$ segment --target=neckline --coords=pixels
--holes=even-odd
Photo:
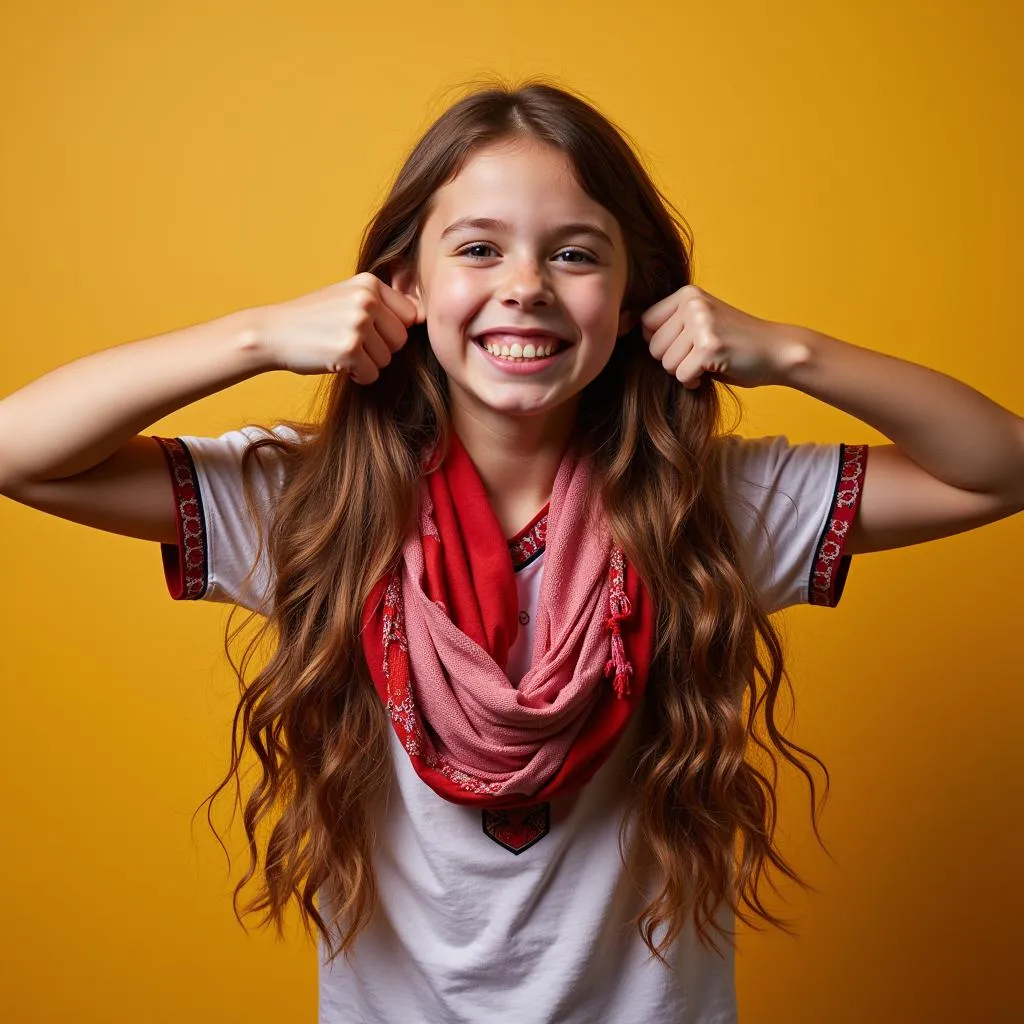
[[[517,572],[524,568],[540,556],[545,548],[548,512],[550,503],[547,503],[524,528],[508,541],[509,549],[513,565],[513,570]]]

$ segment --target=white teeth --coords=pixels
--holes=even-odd
[[[538,344],[528,343],[524,346],[518,343],[506,344],[497,344],[483,338],[483,345],[488,352],[499,357],[514,360],[518,360],[549,357],[555,350],[557,345],[553,342]]]

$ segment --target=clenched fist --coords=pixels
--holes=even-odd
[[[255,319],[260,340],[274,368],[302,374],[347,373],[357,384],[370,384],[377,380],[381,371],[407,340],[409,327],[423,319],[422,312],[414,302],[367,271],[295,299],[257,308]]]
[[[728,384],[743,387],[753,387],[780,382],[784,361],[786,339],[781,324],[757,318],[729,305],[692,284],[683,287],[647,309],[641,316],[642,332],[652,355],[687,388],[692,390],[700,385],[703,374],[708,373]]]

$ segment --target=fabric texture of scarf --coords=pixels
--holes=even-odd
[[[587,782],[610,754],[644,695],[652,650],[653,610],[648,593],[612,539],[601,510],[588,503],[589,466],[569,450],[558,468],[548,509],[544,563],[531,666],[516,686],[506,676],[507,657],[518,632],[518,596],[509,547],[474,464],[453,431],[445,462],[423,478],[419,522],[406,538],[398,568],[374,587],[363,611],[362,645],[375,686],[419,777],[446,800],[489,808],[522,807],[572,792]]]

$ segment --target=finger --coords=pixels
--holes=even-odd
[[[356,356],[353,365],[350,369],[350,373],[355,382],[362,385],[373,383],[379,378],[379,371],[373,360],[361,349]]]
[[[386,307],[407,327],[424,319],[420,305],[409,297],[383,282],[380,282],[380,295]]]
[[[678,368],[692,349],[692,342],[689,336],[685,333],[675,339],[662,357],[661,362],[664,369],[669,373],[675,375]]]
[[[694,346],[678,365],[675,372],[676,379],[688,389],[694,389],[700,386],[703,373],[708,372],[703,362],[700,352]]]
[[[363,350],[378,368],[382,368],[390,364],[392,357],[392,350],[384,339],[375,331],[371,329],[367,332],[363,342]]]
[[[691,283],[686,285],[667,296],[649,308],[641,317],[644,335],[646,339],[670,317],[675,309],[686,305],[694,299],[705,295],[699,287]]]
[[[685,314],[681,307],[674,310],[672,316],[656,330],[649,340],[648,345],[653,358],[662,359],[673,343],[683,332],[685,325]]]
[[[388,306],[382,302],[376,309],[373,320],[373,324],[376,332],[390,351],[398,351],[406,342],[408,338],[408,330],[404,321]]]
[[[651,335],[659,329],[671,316],[679,305],[678,293],[674,292],[651,306],[641,316],[642,332],[646,340],[650,339]]]

